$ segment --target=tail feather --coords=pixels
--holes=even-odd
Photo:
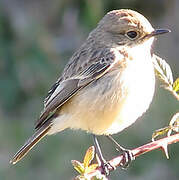
[[[13,157],[10,161],[11,164],[15,164],[19,161],[34,147],[42,138],[46,136],[51,127],[51,123],[46,123],[48,124],[45,124],[34,133],[32,137],[30,137],[20,149]]]

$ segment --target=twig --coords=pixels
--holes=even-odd
[[[133,155],[135,158],[143,154],[159,148],[161,148],[166,154],[167,152],[167,146],[174,143],[179,142],[179,133],[177,133],[168,137],[163,138],[159,140],[152,142],[149,143],[139,147],[132,150],[131,150]],[[120,156],[116,157],[109,161],[109,162],[113,167],[117,167],[121,165],[119,164],[124,161],[124,156],[122,155],[118,155]],[[102,170],[102,169],[100,166],[85,176],[86,177],[90,179],[95,176],[101,174]],[[108,170],[113,171],[114,169],[112,167]]]

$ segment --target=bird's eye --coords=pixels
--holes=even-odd
[[[128,38],[130,38],[132,40],[136,39],[137,35],[138,37],[138,32],[134,31],[128,31],[126,34]]]

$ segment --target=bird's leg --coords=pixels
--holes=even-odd
[[[99,145],[97,137],[94,135],[93,136],[94,144],[96,153],[98,157],[101,164],[101,166],[103,170],[102,174],[104,174],[108,176],[109,174],[109,169],[112,169],[110,168],[114,169],[114,167],[110,165],[111,164],[107,162],[104,158],[101,151],[100,145]]]
[[[127,168],[132,161],[136,159],[135,158],[132,153],[131,150],[123,148],[120,144],[117,144],[119,143],[115,140],[114,140],[112,136],[108,135],[106,137],[113,142],[116,146],[118,151],[122,152],[124,157],[124,161],[120,164],[122,168]]]

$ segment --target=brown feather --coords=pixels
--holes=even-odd
[[[46,122],[46,120],[50,115],[50,114],[54,112],[59,108],[83,88],[87,86],[89,84],[102,76],[107,72],[109,71],[112,66],[116,63],[115,60],[115,53],[111,50],[107,48],[104,48],[102,52],[96,57],[95,58],[93,63],[90,63],[88,67],[87,67],[81,72],[72,78],[66,79],[63,81],[56,83],[55,84],[49,92],[50,95],[46,98],[44,111],[41,114],[39,118],[36,122],[35,124],[35,128],[38,129]]]
[[[11,164],[15,164],[19,161],[34,147],[42,138],[46,136],[51,127],[51,123],[47,123],[43,125],[39,130],[34,133],[32,137],[29,138],[26,142],[14,156],[10,161]]]

